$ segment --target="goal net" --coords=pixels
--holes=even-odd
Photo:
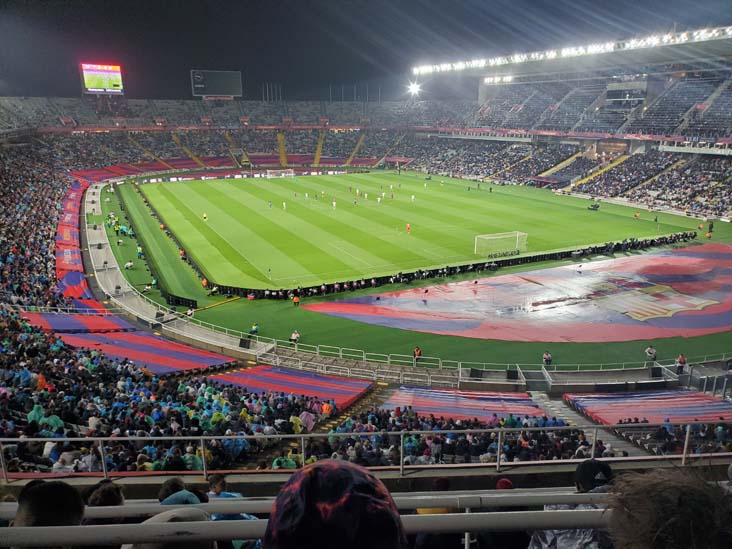
[[[474,254],[489,257],[495,257],[511,255],[516,255],[527,250],[528,233],[513,231],[510,232],[498,233],[479,235],[475,236],[474,243]]]
[[[295,173],[293,169],[283,169],[279,170],[266,170],[266,178],[279,178],[294,177]]]

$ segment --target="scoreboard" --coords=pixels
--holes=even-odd
[[[191,77],[192,95],[195,97],[207,96],[216,97],[240,97],[243,95],[241,73],[236,71],[191,70]]]
[[[80,68],[83,90],[87,94],[101,94],[120,95],[124,94],[121,69],[120,65],[104,64],[81,63]]]

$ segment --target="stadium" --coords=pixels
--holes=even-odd
[[[732,445],[732,20],[709,7],[718,17],[709,25],[622,22],[588,43],[601,16],[559,42],[519,39],[476,55],[465,39],[444,50],[458,54],[400,63],[395,93],[363,75],[353,89],[320,79],[317,64],[303,66],[311,84],[326,89],[316,98],[304,87],[284,96],[281,87],[226,62],[159,44],[186,67],[175,91],[158,94],[174,71],[143,83],[144,65],[122,60],[142,44],[125,44],[117,56],[60,53],[74,71],[75,96],[49,82],[42,93],[25,93],[36,80],[9,64],[0,84],[0,547],[366,547],[724,547],[730,542]],[[42,32],[42,20],[9,9],[5,31]],[[125,25],[101,13],[94,16],[105,32]],[[337,31],[312,40],[335,50]],[[468,8],[457,17],[460,30],[471,28]],[[180,22],[198,17],[181,7]]]

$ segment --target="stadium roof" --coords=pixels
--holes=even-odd
[[[412,73],[418,76],[451,73],[464,73],[487,76],[504,75],[518,76],[554,72],[574,72],[613,69],[642,65],[687,64],[732,61],[732,26],[650,36],[644,38],[602,43],[514,55],[413,67]]]

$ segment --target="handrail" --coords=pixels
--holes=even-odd
[[[405,437],[412,435],[424,435],[428,436],[454,434],[495,434],[499,443],[510,433],[568,431],[589,431],[620,429],[630,430],[639,429],[647,430],[659,427],[679,427],[686,432],[687,441],[681,454],[599,458],[607,462],[624,461],[670,460],[681,460],[685,465],[689,457],[712,457],[717,458],[732,457],[732,452],[722,452],[698,454],[692,453],[688,443],[692,423],[662,423],[649,423],[604,425],[590,424],[555,427],[520,427],[431,431],[407,430],[386,433],[386,436],[400,437],[400,448],[404,448]],[[3,445],[25,442],[82,442],[98,445],[107,441],[116,443],[142,441],[148,442],[163,441],[173,441],[179,443],[194,441],[202,448],[207,441],[218,440],[279,441],[294,440],[300,441],[300,447],[305,449],[305,441],[309,439],[338,438],[366,438],[382,435],[382,432],[360,433],[314,433],[263,435],[234,435],[214,436],[210,435],[190,437],[180,436],[142,437],[137,436],[121,437],[61,437],[52,439],[44,437],[12,438],[0,438],[0,456],[3,451]],[[427,468],[431,469],[450,468],[455,466],[438,464],[424,465],[405,465],[403,461],[404,453],[402,451],[399,469],[403,472],[407,468],[417,470]],[[556,461],[522,461],[503,465],[516,466],[537,465],[541,466],[554,465]],[[481,463],[459,464],[458,467],[501,468],[500,459],[495,463]],[[3,478],[9,478],[4,459],[0,461]],[[578,463],[581,459],[562,459],[561,463]],[[716,421],[710,423],[732,424],[732,420]],[[207,471],[204,454],[204,475],[212,471]],[[72,473],[83,477],[86,473]],[[109,476],[105,468],[104,473],[105,479]],[[292,471],[277,470],[285,474]],[[122,472],[114,476],[125,476]],[[696,424],[705,424],[709,422],[699,422]]]
[[[127,525],[20,527],[4,529],[0,542],[0,546],[7,547],[74,545],[98,545],[101,541],[106,544],[117,545],[132,543],[166,543],[173,544],[177,541],[208,541],[238,539],[259,539],[263,537],[269,520],[223,521],[159,523],[138,524],[133,528]],[[441,533],[489,531],[521,531],[541,529],[606,528],[611,520],[611,511],[599,509],[593,510],[558,511],[531,511],[429,515],[404,515],[401,519],[406,534],[427,533]],[[167,509],[161,506],[161,512]]]
[[[411,510],[428,507],[448,507],[458,509],[525,507],[552,504],[605,504],[609,498],[608,493],[598,493],[554,492],[533,494],[529,493],[513,494],[507,491],[494,491],[466,492],[459,495],[439,495],[419,496],[399,494],[391,494],[399,510]],[[236,513],[261,514],[269,514],[275,497],[265,498],[211,498],[209,502],[195,505],[185,505],[185,508],[198,508],[209,513],[231,514]],[[87,506],[84,515],[85,519],[107,519],[127,517],[140,517],[151,516],[161,512],[161,506],[159,502],[139,503],[126,503],[124,505],[103,507]],[[18,503],[0,503],[0,519],[9,520],[14,518],[18,507]],[[163,510],[179,506],[166,506]]]

